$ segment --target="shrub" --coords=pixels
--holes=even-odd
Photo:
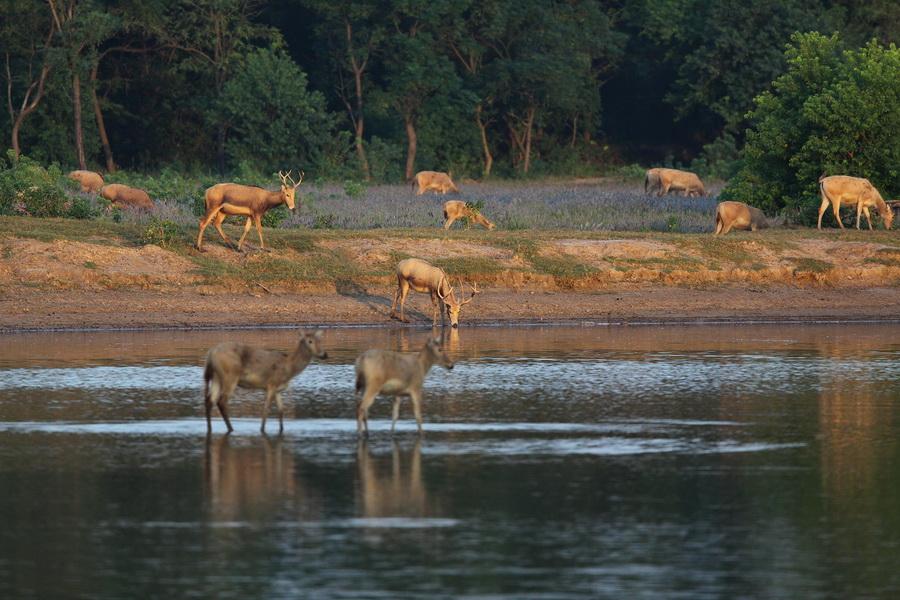
[[[874,41],[857,50],[845,50],[839,37],[808,33],[794,35],[786,53],[788,70],[773,82],[772,90],[757,97],[744,152],[744,164],[737,176],[722,193],[722,198],[744,201],[770,212],[781,210],[808,224],[814,221],[819,203],[818,180],[820,175],[844,174],[869,178],[886,198],[900,192],[900,124],[900,50],[894,46],[885,47]]]
[[[58,166],[54,165],[47,169],[23,155],[16,158],[11,149],[7,154],[10,166],[0,172],[0,214],[15,214],[42,217],[55,217],[64,216],[68,209],[68,199],[65,192],[62,174]]]
[[[344,182],[344,192],[349,198],[358,199],[365,195],[366,190],[366,186],[361,182],[353,180],[348,180]]]
[[[266,227],[277,227],[286,219],[290,216],[290,210],[284,205],[280,205],[267,211],[264,215],[261,222]]]
[[[154,216],[150,220],[141,235],[141,242],[144,244],[151,244],[166,248],[171,246],[175,243],[179,236],[179,228],[177,224],[169,220],[159,218]]]

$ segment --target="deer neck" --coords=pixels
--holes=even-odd
[[[265,200],[267,208],[273,208],[279,206],[285,202],[284,192],[280,190],[276,192],[269,192],[266,197]]]
[[[434,359],[430,352],[426,348],[419,353],[419,363],[422,370],[423,377],[427,374],[430,369],[435,363]]]
[[[291,355],[290,358],[291,369],[296,373],[302,371],[311,361],[312,355],[304,343],[300,343]]]

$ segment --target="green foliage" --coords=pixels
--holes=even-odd
[[[277,227],[285,220],[290,217],[290,210],[283,204],[267,211],[264,215],[261,221],[264,227]]]
[[[307,169],[323,163],[336,129],[337,118],[326,110],[325,98],[321,93],[308,90],[307,76],[283,50],[263,48],[251,51],[243,59],[233,78],[226,83],[219,101],[220,110],[230,124],[231,133],[228,138],[227,151],[230,159],[235,162],[244,162],[265,170],[297,168]]]
[[[773,82],[773,89],[757,98],[745,149],[744,166],[722,194],[723,199],[737,199],[760,207],[770,212],[781,210],[803,222],[813,222],[819,205],[818,178],[822,175],[844,174],[868,178],[887,197],[900,193],[900,139],[896,134],[900,126],[900,51],[894,46],[885,47],[874,41],[857,50],[845,50],[840,37],[810,33],[795,35],[786,53],[788,70]]]
[[[55,164],[46,169],[31,159],[23,155],[16,159],[11,149],[7,154],[9,166],[0,171],[0,214],[21,215],[40,217],[56,217],[65,216],[69,209],[69,202],[65,192],[61,171]]]
[[[349,197],[355,199],[362,198],[366,192],[366,187],[364,183],[353,180],[348,180],[344,182],[343,191]]]
[[[159,246],[163,248],[168,248],[175,244],[180,235],[179,226],[174,222],[153,216],[148,223],[142,232],[141,237],[141,243],[148,245],[150,244]]]

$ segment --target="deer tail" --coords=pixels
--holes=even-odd
[[[212,401],[210,390],[210,384],[214,374],[214,370],[211,364],[208,361],[205,366],[204,373],[204,397],[206,405],[210,405]]]
[[[365,388],[365,375],[361,372],[357,374],[355,389],[357,394],[361,393]]]

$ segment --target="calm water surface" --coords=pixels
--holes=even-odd
[[[270,597],[361,598],[898,598],[900,592],[900,326],[894,325],[464,329],[446,341],[458,367],[433,370],[426,384],[425,437],[417,440],[408,404],[397,437],[388,435],[390,402],[378,400],[371,414],[372,437],[360,444],[355,435],[352,360],[368,347],[415,350],[426,341],[428,330],[331,330],[325,335],[330,360],[310,365],[285,394],[288,413],[284,436],[259,436],[261,392],[239,392],[231,403],[236,433],[226,437],[220,418],[207,440],[200,393],[202,356],[213,343],[233,339],[288,349],[297,337],[294,331],[43,334],[0,336],[0,598]]]

